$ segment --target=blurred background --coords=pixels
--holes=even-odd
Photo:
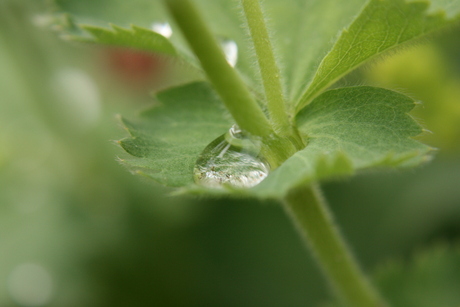
[[[213,200],[169,196],[169,190],[129,173],[115,159],[124,152],[113,141],[126,136],[115,115],[131,116],[153,104],[149,92],[173,83],[182,73],[155,55],[121,49],[78,44],[63,40],[50,26],[50,18],[40,0],[0,0],[0,306],[314,306],[329,299],[327,286],[313,260],[280,207],[276,203],[235,200]],[[416,252],[437,244],[454,245],[460,238],[460,28],[445,32],[422,44],[375,62],[352,74],[342,82],[348,85],[371,84],[400,91],[422,102],[412,114],[431,132],[420,136],[421,140],[439,149],[434,160],[425,166],[410,171],[361,174],[355,178],[324,184],[325,194],[344,234],[367,272],[390,259],[408,260]]]

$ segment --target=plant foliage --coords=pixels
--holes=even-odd
[[[352,174],[359,170],[377,167],[401,167],[414,166],[428,159],[430,148],[412,139],[423,131],[407,113],[416,105],[411,98],[393,91],[364,86],[326,90],[339,79],[357,67],[383,53],[457,23],[459,19],[460,1],[435,0],[429,2],[394,0],[350,0],[345,6],[339,0],[315,1],[290,0],[286,1],[267,0],[263,4],[274,45],[275,57],[280,67],[283,89],[291,116],[296,118],[296,122],[307,143],[306,147],[292,156],[256,187],[243,190],[214,191],[193,185],[193,166],[201,151],[214,139],[225,132],[233,123],[211,87],[202,83],[194,83],[164,91],[157,95],[160,104],[132,121],[122,119],[131,136],[121,141],[121,146],[135,158],[123,159],[125,164],[163,184],[194,192],[229,193],[267,198],[278,198],[297,185],[334,177]],[[95,42],[156,52],[179,58],[196,66],[196,61],[174,24],[169,18],[160,2],[137,0],[135,4],[126,5],[124,1],[98,1],[96,5],[91,1],[55,0],[60,11],[68,13],[71,19],[89,34]],[[197,4],[216,36],[233,40],[238,44],[239,60],[236,68],[245,79],[249,88],[255,93],[260,93],[262,88],[260,74],[255,65],[255,56],[241,17],[238,1],[213,1],[197,0]],[[150,30],[151,23],[168,21],[172,26],[174,35],[169,40]]]

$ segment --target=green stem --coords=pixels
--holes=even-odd
[[[241,129],[258,136],[269,136],[273,131],[267,118],[236,71],[228,64],[222,50],[195,7],[189,0],[165,0],[166,5],[185,37],[195,54],[201,62],[203,69],[214,86],[229,111]]]
[[[267,106],[272,123],[275,131],[281,135],[291,135],[291,125],[287,114],[280,77],[280,72],[277,65],[270,40],[262,10],[259,0],[242,0],[242,4],[244,12],[249,28],[257,56],[267,102]]]
[[[357,264],[334,223],[325,201],[320,192],[319,187],[313,186],[302,186],[291,191],[285,199],[284,204],[287,212],[297,226],[297,228],[314,252],[326,275],[330,282],[337,292],[349,306],[358,307],[382,307],[387,306],[370,284]]]

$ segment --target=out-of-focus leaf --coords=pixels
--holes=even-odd
[[[129,46],[129,47],[141,50],[155,52],[172,56],[176,55],[176,50],[167,38],[157,33],[150,30],[135,26],[132,26],[131,29],[126,29],[113,25],[111,30],[98,27],[88,26],[81,26],[87,31],[93,35],[98,43],[112,45]]]
[[[153,23],[169,23],[172,29],[172,35],[169,40],[176,51],[175,55],[196,66],[196,60],[192,55],[179,30],[168,15],[161,0],[139,0],[127,2],[120,0],[111,1],[103,0],[97,2],[85,0],[54,0],[55,6],[54,11],[65,15],[64,22],[57,20],[63,32],[67,32],[73,39],[91,41],[122,47],[139,48],[139,40],[146,40],[144,38],[159,35],[152,30]],[[235,41],[238,47],[238,60],[236,66],[251,84],[255,84],[256,74],[252,61],[245,33],[241,29],[240,13],[235,0],[225,1],[220,0],[212,1],[202,0],[197,3],[207,22],[213,30],[218,39],[224,40],[229,39]],[[155,52],[163,52],[164,42],[160,46],[148,44],[148,51]],[[144,31],[129,31],[132,33],[117,33],[122,30],[119,28],[142,28]],[[91,28],[91,34],[98,34],[90,38],[77,28]],[[107,33],[111,24],[118,27],[116,35]],[[100,40],[101,34],[106,37],[110,34],[110,40],[105,39]],[[147,31],[152,34],[147,35]],[[77,29],[73,28],[76,24]],[[144,43],[141,47],[145,47]]]
[[[430,2],[422,2],[399,0],[350,0],[343,6],[339,0],[324,0],[310,1],[292,0],[286,1],[268,0],[263,2],[274,44],[276,57],[279,63],[288,101],[301,109],[330,85],[348,72],[372,58],[404,43],[428,34],[457,22],[460,9],[460,1],[434,0]],[[122,1],[98,1],[54,0],[61,11],[69,14],[78,25],[84,24],[107,27],[110,23],[125,27],[133,24],[149,30],[153,22],[162,22],[167,21],[172,25],[174,35],[170,38],[176,48],[190,54],[178,30],[168,16],[160,1],[137,0],[129,5]],[[198,0],[196,2],[207,22],[217,36],[234,40],[238,46],[238,62],[237,67],[248,79],[248,83],[257,90],[261,87],[258,71],[253,64],[255,60],[252,48],[241,26],[242,22],[238,0]],[[110,42],[127,47],[137,47],[132,40],[115,39]],[[189,55],[187,60],[194,60]]]
[[[391,262],[379,268],[375,277],[377,285],[381,290],[383,294],[394,307],[432,307],[436,306],[451,307],[456,307],[460,305],[460,250],[458,247],[450,249],[444,247],[437,247],[419,254],[415,258],[412,263],[406,265],[401,262]]]
[[[387,300],[390,306],[395,307],[458,307],[460,303],[460,250],[458,246],[454,248],[449,248],[445,246],[437,246],[429,250],[416,254],[414,258],[410,262],[396,261],[391,261],[379,267],[374,275],[374,282],[381,292],[382,296]],[[345,307],[337,303],[329,302],[331,303],[321,304],[320,307]]]

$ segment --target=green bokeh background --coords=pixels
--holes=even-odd
[[[80,45],[63,40],[49,25],[49,17],[40,1],[0,0],[0,306],[315,306],[329,299],[328,289],[317,267],[282,210],[276,203],[221,199],[215,200],[168,196],[171,191],[130,173],[115,161],[123,152],[113,141],[125,136],[115,114],[131,115],[153,104],[148,94],[151,89],[165,87],[180,72],[168,70],[156,57],[147,75],[133,75],[133,71],[113,60],[135,55],[129,52]],[[460,235],[460,29],[451,29],[427,42],[375,62],[343,79],[342,85],[370,84],[401,91],[423,102],[412,114],[432,133],[421,136],[421,140],[440,149],[430,164],[411,171],[361,174],[355,178],[324,184],[325,194],[340,226],[365,270],[370,273],[380,264],[393,258],[408,259],[418,251],[439,243],[456,244]],[[32,264],[44,274],[18,276],[18,267]],[[19,278],[20,287],[11,281]],[[51,288],[42,287],[51,280]]]

